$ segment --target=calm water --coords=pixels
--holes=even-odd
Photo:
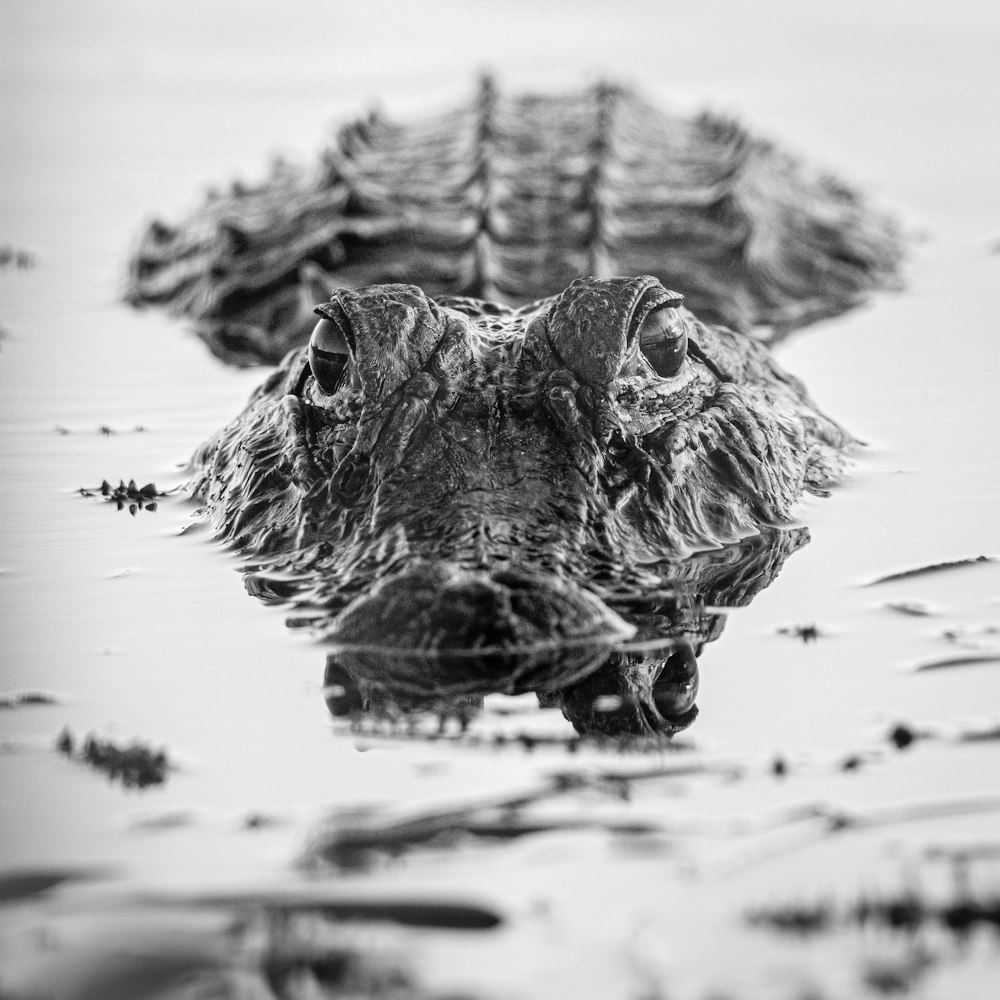
[[[915,879],[929,892],[952,885],[931,849],[1000,845],[998,742],[960,739],[1000,722],[1000,663],[915,670],[944,657],[1000,655],[1000,562],[868,587],[880,575],[924,564],[1000,552],[996,310],[1000,140],[1000,15],[991,2],[848,4],[622,4],[612,16],[598,4],[417,5],[233,4],[20,3],[2,2],[0,242],[30,249],[38,266],[0,269],[0,520],[1,692],[50,691],[57,704],[0,711],[0,869],[98,868],[112,879],[0,909],[0,995],[25,996],[32,981],[60,996],[112,996],[91,973],[123,940],[185,968],[218,961],[233,906],[193,906],[197,894],[299,885],[291,866],[328,810],[368,805],[395,817],[536,789],[555,771],[670,767],[689,759],[702,769],[638,781],[627,803],[602,786],[530,807],[554,829],[497,844],[444,838],[374,872],[338,875],[335,891],[479,901],[505,916],[499,931],[392,933],[385,944],[430,995],[462,989],[476,996],[701,996],[739,986],[745,996],[792,996],[810,982],[825,996],[862,996],[879,962],[913,963],[912,940],[842,930],[801,941],[750,928],[741,917],[749,906],[842,897]],[[814,539],[701,657],[700,717],[682,737],[687,754],[628,757],[608,752],[482,747],[351,734],[331,720],[323,699],[323,651],[245,593],[235,560],[190,525],[191,506],[176,498],[133,518],[76,492],[105,478],[175,485],[194,446],[237,412],[262,374],[226,370],[177,324],[118,304],[127,248],[149,215],[181,213],[210,181],[261,174],[274,150],[305,160],[322,144],[328,125],[381,99],[398,114],[463,94],[484,65],[513,85],[573,86],[602,74],[630,81],[672,105],[720,107],[867,187],[898,209],[916,235],[905,292],[806,333],[780,351],[825,409],[870,444],[835,497],[801,507]],[[156,790],[129,792],[53,752],[62,727],[166,746],[180,768]],[[978,932],[961,948],[941,933],[918,942],[930,956],[911,995],[993,997],[1000,965],[995,939]],[[485,730],[565,738],[570,724],[530,696],[489,698]],[[879,822],[833,839],[808,822],[765,830],[765,819],[806,803],[832,804]],[[890,807],[962,796],[985,807],[977,814],[891,823]],[[146,980],[115,964],[121,995],[188,996],[168,972]],[[900,721],[933,734],[899,754],[885,736]],[[150,888],[178,893],[187,906],[139,908],[133,894]],[[974,889],[998,892],[997,869],[976,861]],[[816,623],[820,639],[808,645],[778,629]],[[921,601],[932,614],[916,617],[886,608],[896,601]],[[613,829],[631,821],[653,831],[636,838]]]

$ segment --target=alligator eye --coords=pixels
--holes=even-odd
[[[668,719],[682,716],[692,708],[697,696],[699,685],[699,677],[697,656],[690,642],[682,640],[666,659],[660,674],[656,679],[652,691],[654,703],[661,715]]]
[[[309,346],[309,362],[312,373],[322,390],[328,394],[336,392],[340,385],[345,368],[349,358],[349,351],[346,339],[339,326],[333,320],[323,317],[317,324],[312,333]]]
[[[687,354],[687,322],[677,308],[665,307],[654,311],[647,316],[639,329],[639,342],[641,351],[655,371],[662,377],[667,378],[676,375],[681,370]]]

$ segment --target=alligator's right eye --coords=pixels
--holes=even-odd
[[[340,386],[345,368],[350,356],[346,338],[337,323],[325,316],[317,324],[312,333],[309,346],[309,362],[312,373],[322,390],[328,394],[335,393]]]
[[[671,307],[656,309],[644,321],[639,332],[640,349],[653,368],[661,377],[668,378],[678,374],[686,360],[688,341],[687,322],[678,309]]]

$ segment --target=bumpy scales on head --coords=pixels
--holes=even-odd
[[[559,295],[518,309],[466,298],[433,299],[413,285],[381,285],[339,292],[315,311],[321,315],[308,348],[292,353],[256,393],[242,415],[199,450],[195,486],[220,534],[248,553],[270,554],[286,566],[318,572],[336,605],[368,593],[337,622],[338,635],[372,631],[373,602],[381,630],[401,647],[446,642],[487,645],[582,632],[580,622],[609,621],[600,602],[640,593],[658,580],[656,564],[735,541],[787,521],[802,492],[822,493],[836,478],[852,438],[817,409],[798,382],[781,370],[762,346],[727,329],[703,324],[653,276],[577,279]],[[437,635],[434,622],[455,619],[458,605],[476,634]]]
[[[559,292],[579,275],[652,274],[681,293],[700,318],[742,330],[763,326],[776,335],[823,317],[838,314],[896,282],[902,240],[894,224],[843,182],[812,170],[729,119],[706,113],[690,118],[667,114],[626,89],[604,85],[566,96],[504,95],[487,79],[470,102],[424,120],[399,124],[375,114],[344,127],[313,170],[280,165],[266,182],[215,195],[179,226],[154,222],[145,233],[131,261],[127,297],[135,305],[159,304],[188,319],[217,355],[235,363],[278,362],[290,348],[305,343],[313,326],[312,305],[340,288],[400,280],[416,284],[432,295],[463,294],[517,305]]]

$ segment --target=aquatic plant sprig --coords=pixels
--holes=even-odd
[[[68,727],[62,730],[56,741],[56,751],[69,758],[76,760],[104,773],[113,781],[119,781],[127,788],[143,788],[164,783],[173,767],[164,748],[155,749],[138,741],[122,747],[111,740],[101,739],[91,733],[79,742]]]
[[[158,508],[158,499],[177,493],[181,490],[180,486],[164,491],[159,491],[154,483],[150,482],[139,488],[134,478],[127,483],[120,479],[118,486],[112,486],[106,479],[97,487],[79,487],[79,495],[86,497],[101,497],[108,502],[116,504],[118,510],[128,509],[132,517],[142,510],[154,513]]]

